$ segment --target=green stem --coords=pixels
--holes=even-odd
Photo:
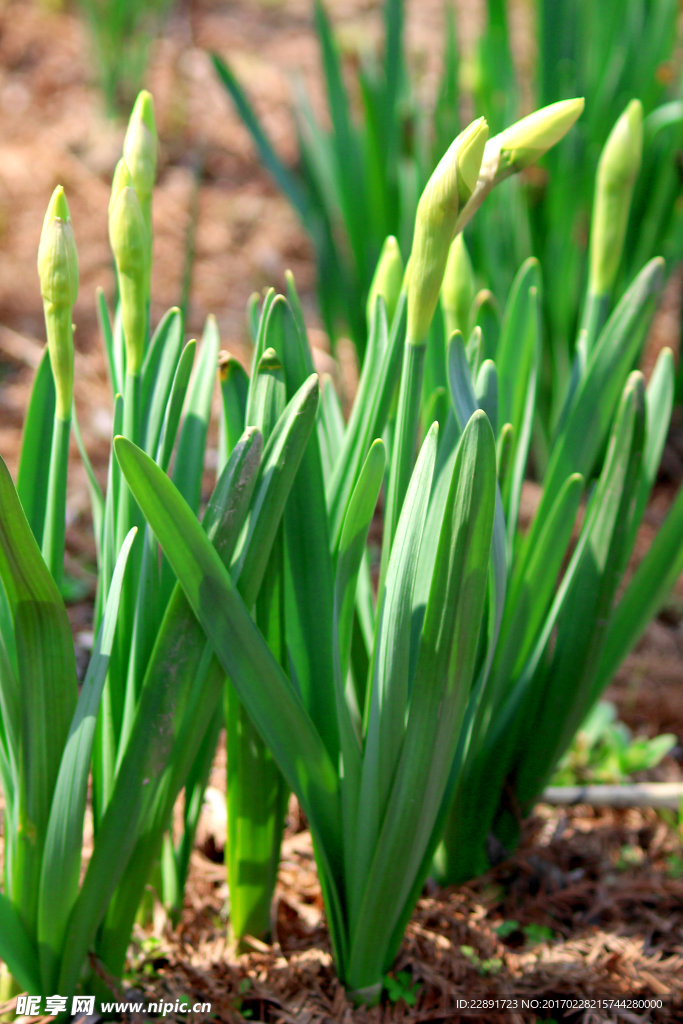
[[[71,419],[55,417],[50,460],[45,525],[44,529],[42,551],[44,559],[58,587],[62,584],[65,538],[66,492]]]
[[[111,695],[116,724],[116,736],[120,735],[124,714],[125,692],[134,622],[141,553],[141,542],[137,537],[131,552],[129,567],[124,579],[119,608],[118,641],[118,652],[110,672],[110,682],[115,688]],[[126,373],[124,389],[123,435],[135,443],[140,444],[141,424],[141,375]],[[115,551],[118,552],[129,530],[140,523],[141,518],[137,505],[125,480],[120,479],[115,530]]]
[[[123,435],[136,444],[140,444],[141,422],[141,374],[131,375],[127,373],[125,379],[123,421]],[[122,480],[120,485],[116,527],[116,550],[119,550],[128,532],[138,518],[136,514],[136,505],[127,484]],[[130,571],[125,578],[130,579],[134,577]]]
[[[393,539],[413,468],[417,439],[426,347],[424,342],[417,344],[407,337],[396,421],[385,511],[380,580],[380,591],[385,577]]]

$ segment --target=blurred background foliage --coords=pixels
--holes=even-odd
[[[331,338],[350,333],[362,361],[366,343],[365,302],[375,264],[386,235],[397,236],[404,259],[409,255],[416,203],[429,174],[455,135],[473,115],[486,115],[492,135],[529,110],[572,96],[586,96],[585,112],[572,133],[536,166],[508,181],[490,197],[464,234],[476,272],[476,287],[491,290],[495,305],[502,306],[518,267],[530,254],[539,257],[544,270],[544,351],[541,398],[534,436],[534,461],[541,476],[567,391],[587,274],[588,234],[596,169],[601,147],[628,101],[641,99],[646,120],[643,162],[632,205],[625,253],[612,297],[616,301],[636,272],[656,253],[672,264],[683,252],[683,211],[680,200],[683,133],[679,9],[678,0],[604,0],[599,5],[583,0],[535,0],[532,13],[534,65],[529,82],[518,73],[510,35],[510,4],[505,0],[487,0],[485,27],[472,54],[462,58],[455,8],[445,0],[441,77],[431,105],[420,102],[405,55],[405,13],[403,0],[385,0],[383,53],[357,43],[355,51],[342,53],[323,2],[314,0],[314,16],[327,92],[330,126],[322,125],[301,82],[295,82],[293,113],[298,132],[299,160],[293,169],[282,162],[232,69],[216,54],[215,65],[259,151],[262,160],[299,215],[315,247],[320,313]]]

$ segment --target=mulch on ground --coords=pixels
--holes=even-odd
[[[680,842],[672,826],[653,811],[597,811],[580,806],[564,811],[541,804],[525,827],[520,851],[481,878],[461,887],[428,892],[419,902],[392,972],[409,996],[371,1008],[353,1008],[335,976],[309,832],[289,832],[284,842],[274,921],[277,939],[272,946],[253,940],[251,951],[237,957],[226,936],[227,894],[224,866],[195,852],[182,921],[174,932],[169,931],[153,946],[141,936],[134,983],[152,1001],[199,1000],[212,1003],[212,1018],[224,1021],[253,1020],[323,1024],[475,1020],[480,1022],[553,1020],[647,1020],[672,1022],[683,1019],[683,869]],[[567,1011],[567,1001],[624,1000],[661,1000],[662,1010]],[[487,1002],[506,1000],[507,1013],[482,1009]],[[565,1002],[565,1010],[542,1011],[543,1000]]]

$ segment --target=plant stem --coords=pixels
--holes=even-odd
[[[44,559],[58,587],[62,585],[65,537],[66,491],[71,418],[55,417],[50,460],[45,523],[42,550]]]
[[[125,687],[135,614],[136,594],[139,579],[140,541],[137,537],[130,555],[131,565],[124,579],[120,601],[118,635],[118,658],[114,663],[118,670],[114,673],[119,680],[121,691],[118,695],[112,695],[116,708],[116,719],[120,727],[123,719],[125,696]],[[123,435],[139,445],[141,429],[141,375],[126,373],[124,389]],[[131,527],[138,524],[140,516],[136,503],[126,482],[122,478],[119,489],[115,533],[115,551],[119,551],[124,539]]]

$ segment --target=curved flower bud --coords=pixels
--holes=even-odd
[[[441,291],[441,300],[445,321],[447,338],[456,330],[460,330],[466,338],[469,337],[469,327],[473,302],[475,297],[475,282],[472,266],[462,233],[459,233],[451,244],[446,265]]]
[[[126,347],[127,373],[134,376],[139,373],[142,363],[146,326],[147,235],[147,231],[135,188],[125,184],[114,197],[109,218],[109,236],[117,267],[120,295],[122,320]]]
[[[632,100],[617,121],[608,138],[601,155],[597,170],[594,208],[591,229],[590,258],[590,289],[597,295],[607,294],[613,285],[621,258],[634,186],[641,165],[643,112],[640,100]]]
[[[454,141],[435,169],[423,192],[418,205],[408,284],[408,340],[413,344],[423,344],[429,329],[441,286],[449,251],[455,232],[460,204],[468,202],[476,185],[488,134],[488,125],[483,117],[468,126]]]
[[[401,291],[404,271],[402,257],[396,237],[391,235],[385,239],[370,287],[366,308],[368,328],[371,323],[377,296],[382,295],[386,305],[388,323],[391,324]]]
[[[54,190],[45,215],[38,252],[38,271],[43,301],[50,358],[56,389],[56,412],[58,419],[70,420],[73,388],[73,366],[74,362],[73,345],[72,310],[78,294],[78,258],[68,206],[62,185]]]
[[[503,131],[499,136],[500,146],[500,157],[499,170],[510,169],[515,172],[527,167],[541,157],[567,134],[584,109],[585,102],[583,98],[574,98],[553,103],[534,112]]]
[[[583,97],[558,102],[545,107],[522,119],[489,140],[485,148],[477,181],[471,197],[459,212],[456,231],[462,231],[493,187],[508,177],[526,167],[538,159],[562,138],[574,124],[584,108]]]

